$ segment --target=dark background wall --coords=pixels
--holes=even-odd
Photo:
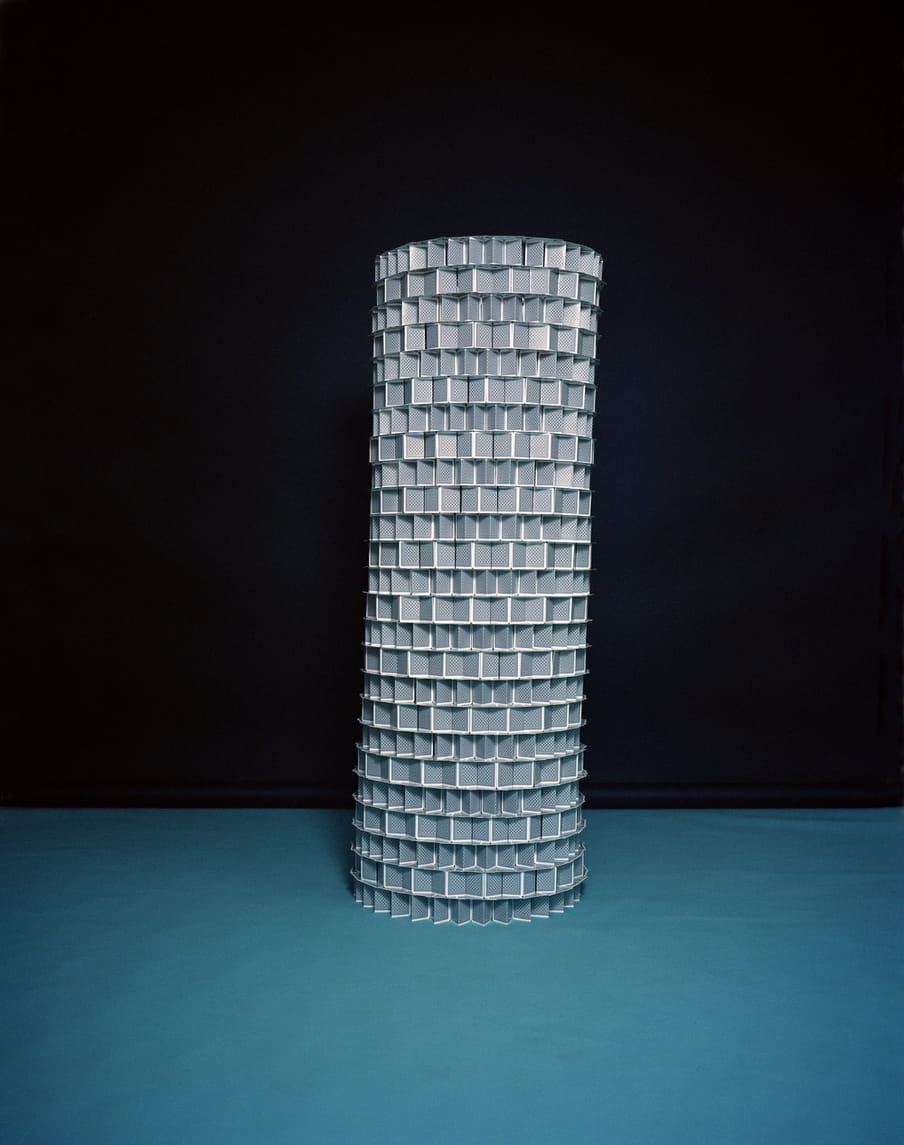
[[[632,18],[615,6],[520,7],[496,24],[485,10],[440,24],[419,8],[269,16],[259,5],[230,17],[228,6],[23,3],[0,8],[0,61],[8,371],[6,558],[12,633],[2,799],[14,802],[342,802],[351,798],[358,703],[368,502],[369,335],[373,255],[405,241],[456,233],[526,233],[579,240],[605,253],[607,286],[602,321],[591,676],[586,707],[592,801],[667,805],[895,802],[900,793],[896,631],[901,438],[900,57],[897,25],[878,6],[856,21],[825,5],[812,20],[789,5],[773,14]]]

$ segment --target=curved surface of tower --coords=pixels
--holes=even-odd
[[[565,241],[517,236],[465,236],[405,244],[376,259],[377,304],[373,312],[373,409],[371,517],[363,685],[352,869],[358,902],[377,911],[438,922],[507,922],[561,911],[577,902],[585,875],[579,781],[584,773],[581,737],[591,546],[590,485],[597,321],[602,258],[587,246]]]

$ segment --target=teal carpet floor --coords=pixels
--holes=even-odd
[[[356,905],[348,886],[350,811],[7,809],[0,812],[2,907],[0,911],[0,1143],[16,1145],[593,1145],[897,1145],[904,1143],[904,817],[899,809],[748,811],[590,811],[585,835],[590,875],[582,902],[564,914],[508,926],[442,926],[374,915]]]

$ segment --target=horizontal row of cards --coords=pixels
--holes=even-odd
[[[559,785],[577,780],[584,775],[584,748],[575,751],[561,756],[510,761],[469,761],[387,756],[359,748],[356,772],[359,778],[405,786],[409,785],[426,788],[469,789],[503,794],[508,790]]]
[[[505,541],[437,541],[401,541],[371,542],[368,547],[368,563],[370,567],[387,568],[489,570],[542,570],[550,568],[562,570],[591,570],[591,542]]]
[[[590,577],[589,571],[552,569],[530,570],[501,569],[497,570],[394,568],[371,567],[368,573],[368,591],[375,593],[389,593],[409,595],[431,594],[440,597],[445,595],[482,596],[522,595],[528,597],[543,595],[581,596],[589,593]]]
[[[422,787],[376,781],[361,777],[359,782],[356,800],[361,804],[389,810],[440,815],[475,817],[525,816],[572,809],[580,806],[583,801],[577,780],[557,785],[511,789],[498,791]]]
[[[536,679],[490,681],[476,680],[418,679],[363,673],[361,697],[375,701],[422,706],[448,706],[463,708],[474,706],[491,708],[502,706],[538,706],[584,700],[584,676],[570,676]]]
[[[562,756],[574,752],[582,746],[580,740],[581,721],[576,727],[554,731],[515,733],[434,733],[373,727],[367,724],[360,724],[360,747],[365,751],[393,757],[412,757],[436,761],[511,762],[519,760],[532,761],[538,757]],[[515,713],[519,709],[507,709]]]
[[[407,351],[446,349],[475,349],[494,350],[511,349],[561,352],[592,358],[596,356],[596,335],[594,331],[548,322],[514,322],[457,321],[453,322],[420,322],[377,331],[372,334],[372,354],[376,357]]]
[[[353,851],[353,874],[359,881],[377,887],[427,896],[480,898],[529,897],[538,894],[554,894],[573,888],[587,876],[582,853],[569,863],[527,871],[501,872],[430,870],[402,867],[372,860]]]
[[[559,651],[466,652],[407,649],[389,649],[376,646],[366,646],[364,669],[382,675],[396,675],[415,678],[422,677],[447,680],[468,679],[484,681],[582,675],[586,672],[586,650],[582,648]]]
[[[420,295],[382,303],[371,310],[371,332],[442,322],[510,322],[551,325],[595,332],[597,328],[599,307],[583,300],[558,297],[543,291],[536,293],[463,293]]]
[[[582,701],[563,704],[550,704],[537,706],[465,707],[396,704],[365,699],[362,703],[360,723],[366,727],[396,731],[449,732],[465,735],[494,735],[534,733],[575,729],[583,726]]]
[[[443,349],[439,350],[405,351],[393,354],[387,353],[373,360],[373,382],[378,383],[400,379],[431,378],[454,375],[463,376],[486,374],[510,377],[569,381],[593,385],[595,378],[594,358],[563,353],[528,350],[505,350]]]
[[[369,444],[371,462],[429,459],[513,459],[525,461],[574,461],[590,465],[594,461],[593,439],[568,433],[509,431],[463,430],[459,431],[434,431],[379,435],[372,437]]]
[[[516,650],[535,651],[580,649],[587,645],[587,622],[563,623],[538,622],[519,624],[481,624],[423,623],[367,620],[364,627],[364,643],[368,646],[389,649],[401,649],[508,652]]]
[[[519,921],[528,922],[534,918],[543,918],[572,908],[580,899],[582,883],[567,891],[549,895],[539,895],[521,899],[454,899],[414,895],[369,885],[356,880],[354,885],[356,901],[365,908],[399,918],[409,918],[413,921],[431,921],[436,924],[442,923],[486,925],[490,923],[508,924]]]
[[[531,267],[548,267],[573,270],[596,277],[601,276],[603,264],[602,256],[586,245],[548,237],[497,235],[470,235],[466,236],[446,236],[400,245],[376,257],[374,267],[376,280],[406,270],[459,265],[525,265]]]
[[[374,409],[412,405],[417,406],[448,403],[463,404],[487,404],[560,406],[564,408],[591,411],[595,408],[596,387],[558,379],[539,380],[534,378],[507,377],[446,377],[401,379],[374,385],[372,393]]]
[[[503,459],[451,459],[403,460],[374,463],[371,468],[373,489],[419,486],[525,486],[537,488],[562,488],[589,490],[592,467],[589,463]]]
[[[423,541],[428,540],[591,541],[591,519],[589,515],[567,514],[537,514],[532,511],[510,513],[458,513],[410,514],[395,512],[372,515],[369,528],[370,539],[376,541],[409,540]],[[572,491],[574,503],[578,497],[577,491]]]
[[[582,622],[587,620],[588,600],[586,595],[564,596],[557,595],[547,596],[510,595],[496,596],[431,596],[367,593],[365,614],[368,619],[383,621],[411,621],[441,624],[456,624],[495,625],[559,623]]]
[[[408,433],[453,433],[475,430],[489,432],[500,431],[534,433],[566,434],[577,437],[591,437],[593,430],[593,414],[582,410],[568,409],[558,405],[487,403],[451,403],[384,407],[374,411],[372,416],[374,437]]]
[[[592,499],[590,491],[551,487],[515,486],[411,486],[374,489],[370,495],[371,515],[430,513],[479,514],[512,513],[586,517],[590,515]]]
[[[431,870],[502,872],[528,871],[563,865],[583,854],[584,848],[578,833],[553,839],[516,843],[484,844],[420,841],[388,837],[355,827],[353,850],[362,857],[393,865]]]
[[[523,296],[555,296],[563,299],[583,301],[594,306],[599,304],[601,282],[594,277],[581,272],[551,268],[532,268],[520,266],[498,267],[473,265],[464,267],[438,268],[397,273],[378,280],[375,287],[377,305],[425,296],[473,294],[511,294]]]
[[[495,844],[551,840],[579,834],[583,830],[584,821],[578,808],[544,813],[538,816],[473,818],[404,813],[377,808],[358,803],[355,809],[354,825],[362,830],[386,836],[413,841],[458,843],[463,844]]]

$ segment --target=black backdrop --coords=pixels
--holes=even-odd
[[[8,406],[6,552],[13,649],[2,798],[9,802],[344,803],[352,794],[366,559],[372,256],[404,241],[460,233],[523,233],[569,238],[602,250],[606,260],[595,498],[595,572],[587,734],[590,802],[670,805],[894,802],[900,796],[896,581],[901,428],[899,28],[876,7],[854,22],[825,5],[812,21],[792,8],[748,15],[636,17],[603,5],[514,9],[498,21],[481,8],[440,20],[429,9],[350,6],[272,18],[264,5],[230,16],[227,6],[23,2],[0,8]]]

